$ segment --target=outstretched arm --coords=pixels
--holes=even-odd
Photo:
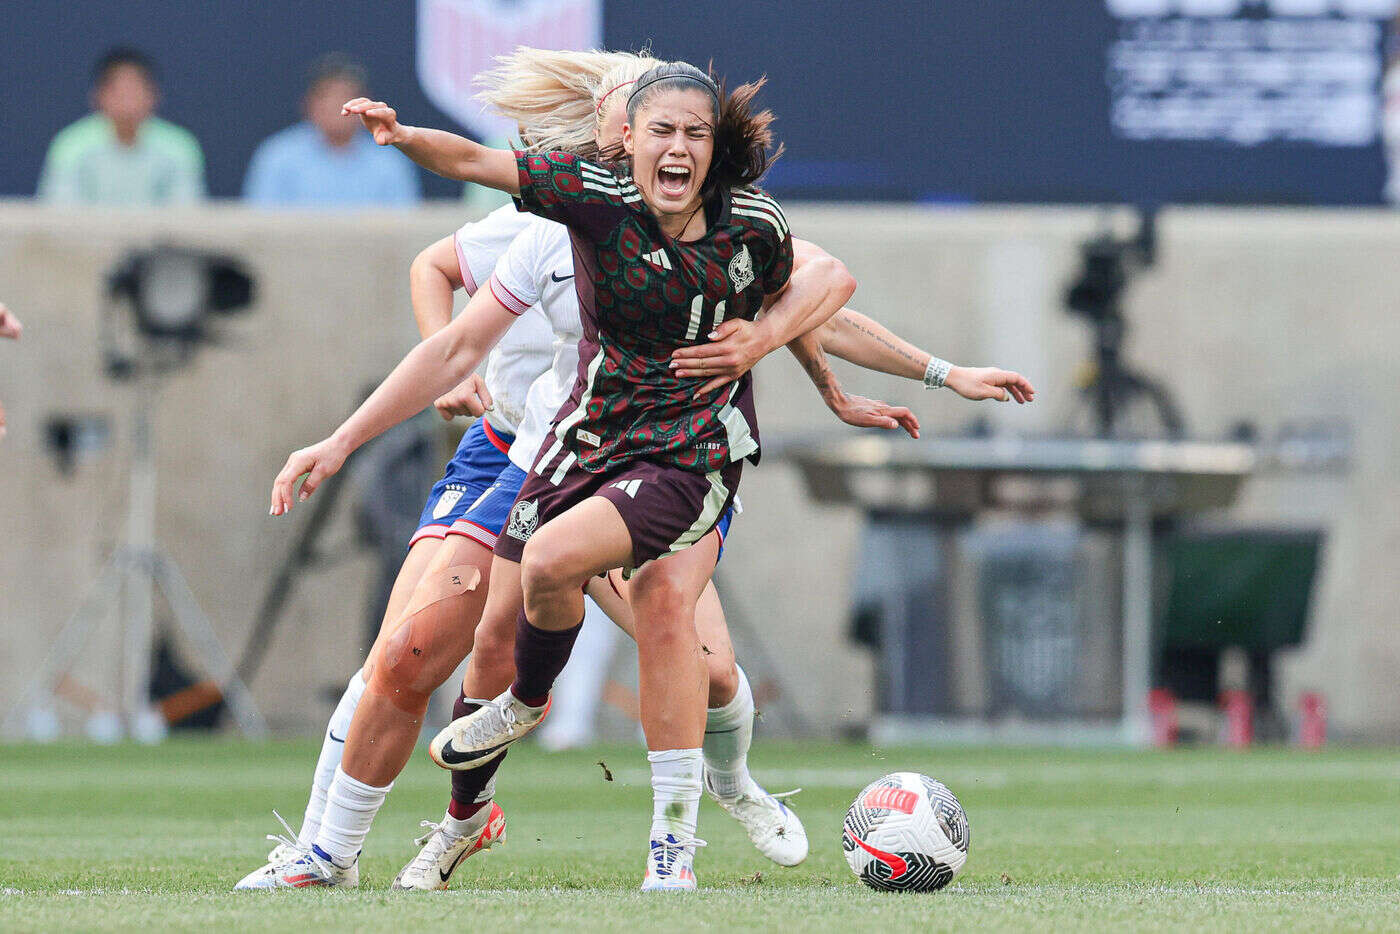
[[[448,178],[476,183],[515,195],[519,194],[518,172],[514,152],[483,146],[468,139],[446,131],[408,126],[398,123],[396,111],[385,103],[364,98],[357,98],[344,104],[342,114],[359,116],[378,145],[393,145],[418,164],[435,173]]]
[[[849,308],[842,308],[817,331],[822,348],[828,353],[865,368],[922,381],[932,389],[937,385],[929,381],[932,355],[899,337],[871,318]],[[1004,402],[1013,397],[1018,403],[1032,402],[1036,391],[1026,378],[1015,372],[990,367],[982,368],[950,366],[942,383],[964,398],[972,400],[992,399]]]
[[[328,439],[293,453],[276,479],[272,490],[270,515],[283,515],[293,507],[296,479],[307,476],[296,499],[305,501],[325,478],[339,471],[348,455],[369,440],[419,412],[456,385],[479,364],[517,317],[496,300],[490,289],[481,289],[456,320],[416,346],[362,405]]]
[[[884,402],[846,393],[830,368],[816,332],[808,332],[793,341],[787,346],[801,364],[831,411],[845,423],[858,427],[873,427],[889,429],[902,428],[913,438],[919,438],[919,423],[916,416],[906,407],[890,405]]]
[[[861,367],[910,379],[922,379],[932,355],[894,334],[882,325],[866,316],[849,308],[842,308],[821,327],[819,335],[823,351]]]

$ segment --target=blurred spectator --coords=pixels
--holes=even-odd
[[[153,62],[137,50],[120,47],[105,54],[94,68],[91,102],[94,112],[61,130],[50,143],[38,188],[38,197],[55,203],[114,205],[152,205],[184,203],[204,197],[204,159],[198,142],[189,131],[154,116],[160,96]]]
[[[332,53],[314,63],[303,102],[304,121],[277,133],[262,142],[254,154],[244,185],[244,198],[258,205],[299,206],[401,205],[415,203],[419,196],[419,180],[413,164],[395,149],[377,146],[356,117],[341,116],[342,104],[365,93],[366,80],[363,68],[341,55]]]
[[[22,331],[22,325],[18,318],[0,301],[0,338],[5,338],[16,340],[20,338]],[[3,405],[0,405],[0,440],[2,440],[6,432],[6,421]]]

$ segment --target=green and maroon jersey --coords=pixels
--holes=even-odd
[[[776,201],[756,188],[719,191],[705,199],[707,231],[696,241],[681,242],[664,235],[632,179],[615,174],[611,168],[563,152],[517,153],[521,208],[569,227],[571,235],[583,334],[579,347],[579,370],[573,393],[557,415],[540,464],[567,450],[588,472],[603,472],[642,457],[704,474],[744,458],[758,459],[759,443],[750,375],[703,396],[697,393],[706,378],[676,378],[669,366],[673,350],[708,340],[709,331],[728,318],[754,319],[766,295],[782,290],[790,275],[794,256],[788,223]]]

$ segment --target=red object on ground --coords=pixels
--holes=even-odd
[[[1298,742],[1304,748],[1320,748],[1325,744],[1327,727],[1327,710],[1325,698],[1321,694],[1314,692],[1308,692],[1301,695],[1299,703],[1301,716],[1300,728]]]
[[[1148,702],[1153,744],[1158,747],[1171,747],[1177,744],[1179,737],[1179,727],[1176,698],[1170,690],[1165,688],[1156,688],[1149,692]]]
[[[1225,714],[1226,722],[1226,744],[1234,748],[1244,748],[1252,745],[1253,735],[1253,703],[1250,694],[1243,690],[1228,690],[1222,693],[1220,702]]]

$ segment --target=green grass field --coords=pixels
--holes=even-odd
[[[651,803],[644,758],[636,748],[614,747],[550,757],[528,748],[511,755],[498,797],[508,816],[508,844],[464,864],[448,893],[402,897],[386,889],[396,870],[413,854],[419,819],[441,815],[447,776],[419,756],[400,779],[366,846],[360,890],[232,894],[229,886],[263,859],[274,806],[297,826],[316,749],[311,744],[174,741],[157,748],[0,747],[0,930],[384,930],[783,929],[794,930],[1379,930],[1400,928],[1400,751],[1151,752],[978,749],[876,749],[851,745],[758,743],[754,772],[771,789],[806,788],[796,801],[813,843],[809,861],[790,871],[770,865],[751,848],[741,830],[708,801],[702,807],[700,832],[710,845],[696,858],[701,893],[644,898],[637,891]],[[926,895],[879,894],[861,887],[844,864],[839,841],[843,812],[861,786],[884,772],[922,770],[952,786],[970,815],[970,864],[948,890]]]

